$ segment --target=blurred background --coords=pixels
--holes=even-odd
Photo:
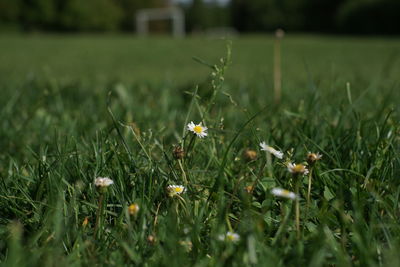
[[[282,86],[289,92],[295,88],[306,88],[311,80],[322,87],[349,82],[364,86],[370,85],[372,77],[380,77],[385,81],[396,78],[399,68],[400,45],[397,36],[400,32],[398,17],[400,9],[400,1],[394,0],[193,0],[0,0],[0,86],[11,88],[10,84],[40,79],[74,87],[76,83],[102,87],[119,83],[128,85],[175,88],[179,91],[186,90],[198,84],[209,84],[210,69],[195,62],[192,58],[198,58],[212,65],[226,55],[227,40],[232,40],[232,58],[226,76],[226,81],[235,91],[268,88],[273,88],[273,68],[276,45],[275,31],[280,28],[285,31],[281,44]]]
[[[108,0],[0,0],[0,31],[17,31],[32,32],[37,31],[60,32],[102,32],[106,31],[125,32],[134,32],[136,27],[135,15],[139,9],[150,8],[156,8],[176,6],[181,8],[185,16],[185,32],[190,33],[203,33],[215,29],[225,29],[231,32],[249,33],[271,31],[279,27],[288,31],[330,33],[374,34],[383,35],[400,33],[398,14],[400,7],[400,1],[394,0],[252,0]],[[152,21],[150,27],[151,32],[166,33],[170,30],[170,21]]]

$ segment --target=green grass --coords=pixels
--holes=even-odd
[[[399,204],[400,188],[399,59],[399,39],[380,39],[303,36],[290,36],[284,39],[282,50],[283,62],[283,96],[280,105],[273,104],[272,61],[273,40],[269,37],[251,36],[233,40],[230,64],[225,64],[226,41],[194,38],[175,40],[164,38],[138,39],[128,36],[7,36],[0,43],[0,261],[5,266],[119,266],[123,265],[162,266],[398,266],[400,245]],[[312,170],[311,202],[307,204],[308,177],[293,177],[284,165],[288,162],[305,163],[308,150],[324,155]],[[300,238],[295,224],[295,202],[271,196],[271,188],[280,187],[294,191],[297,182],[300,187]],[[196,138],[184,128],[189,121],[202,122],[209,128],[207,138]],[[286,153],[282,161],[258,149],[262,140]],[[110,177],[114,182],[103,195],[94,185],[94,179],[100,176]],[[185,185],[188,190],[179,197],[169,197],[165,188],[172,184]],[[219,241],[219,236],[233,230],[241,236],[238,242]],[[172,157],[175,144],[183,146],[186,156],[180,162]],[[258,158],[247,162],[242,155],[248,148],[257,151]],[[136,216],[129,215],[127,206],[135,202],[141,208]],[[218,70],[194,62],[193,56],[217,66]],[[256,184],[252,194],[245,192],[245,187]],[[181,241],[191,241],[190,249]]]

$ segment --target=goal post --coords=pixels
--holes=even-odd
[[[171,7],[167,8],[162,8],[142,9],[136,12],[136,31],[138,35],[145,36],[149,34],[149,25],[150,21],[161,20],[172,20],[172,35],[175,37],[183,37],[185,34],[185,20],[183,11],[179,8],[175,7]]]

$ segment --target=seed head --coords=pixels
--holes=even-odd
[[[175,160],[176,158],[176,160],[183,159],[185,157],[185,153],[183,149],[179,146],[175,146],[172,153]]]
[[[322,155],[318,153],[313,153],[309,152],[307,155],[307,163],[311,166],[315,164],[316,162],[322,158]]]
[[[243,157],[245,161],[249,162],[250,161],[256,160],[257,158],[257,152],[255,151],[250,149],[246,149],[243,153]]]

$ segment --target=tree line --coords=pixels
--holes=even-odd
[[[231,0],[228,5],[221,5],[216,1],[193,0],[181,5],[185,12],[187,32],[200,31],[216,27],[232,27],[241,32],[258,32],[271,31],[277,28],[283,28],[291,31],[341,33],[376,34],[396,34],[400,33],[398,25],[398,14],[400,10],[400,1],[396,0],[258,0]],[[166,6],[166,0],[6,0],[0,0],[0,30],[45,31],[81,32],[100,31],[131,31],[135,28],[134,15],[137,10],[144,8],[161,7]],[[151,27],[165,30],[165,22],[155,22]]]

